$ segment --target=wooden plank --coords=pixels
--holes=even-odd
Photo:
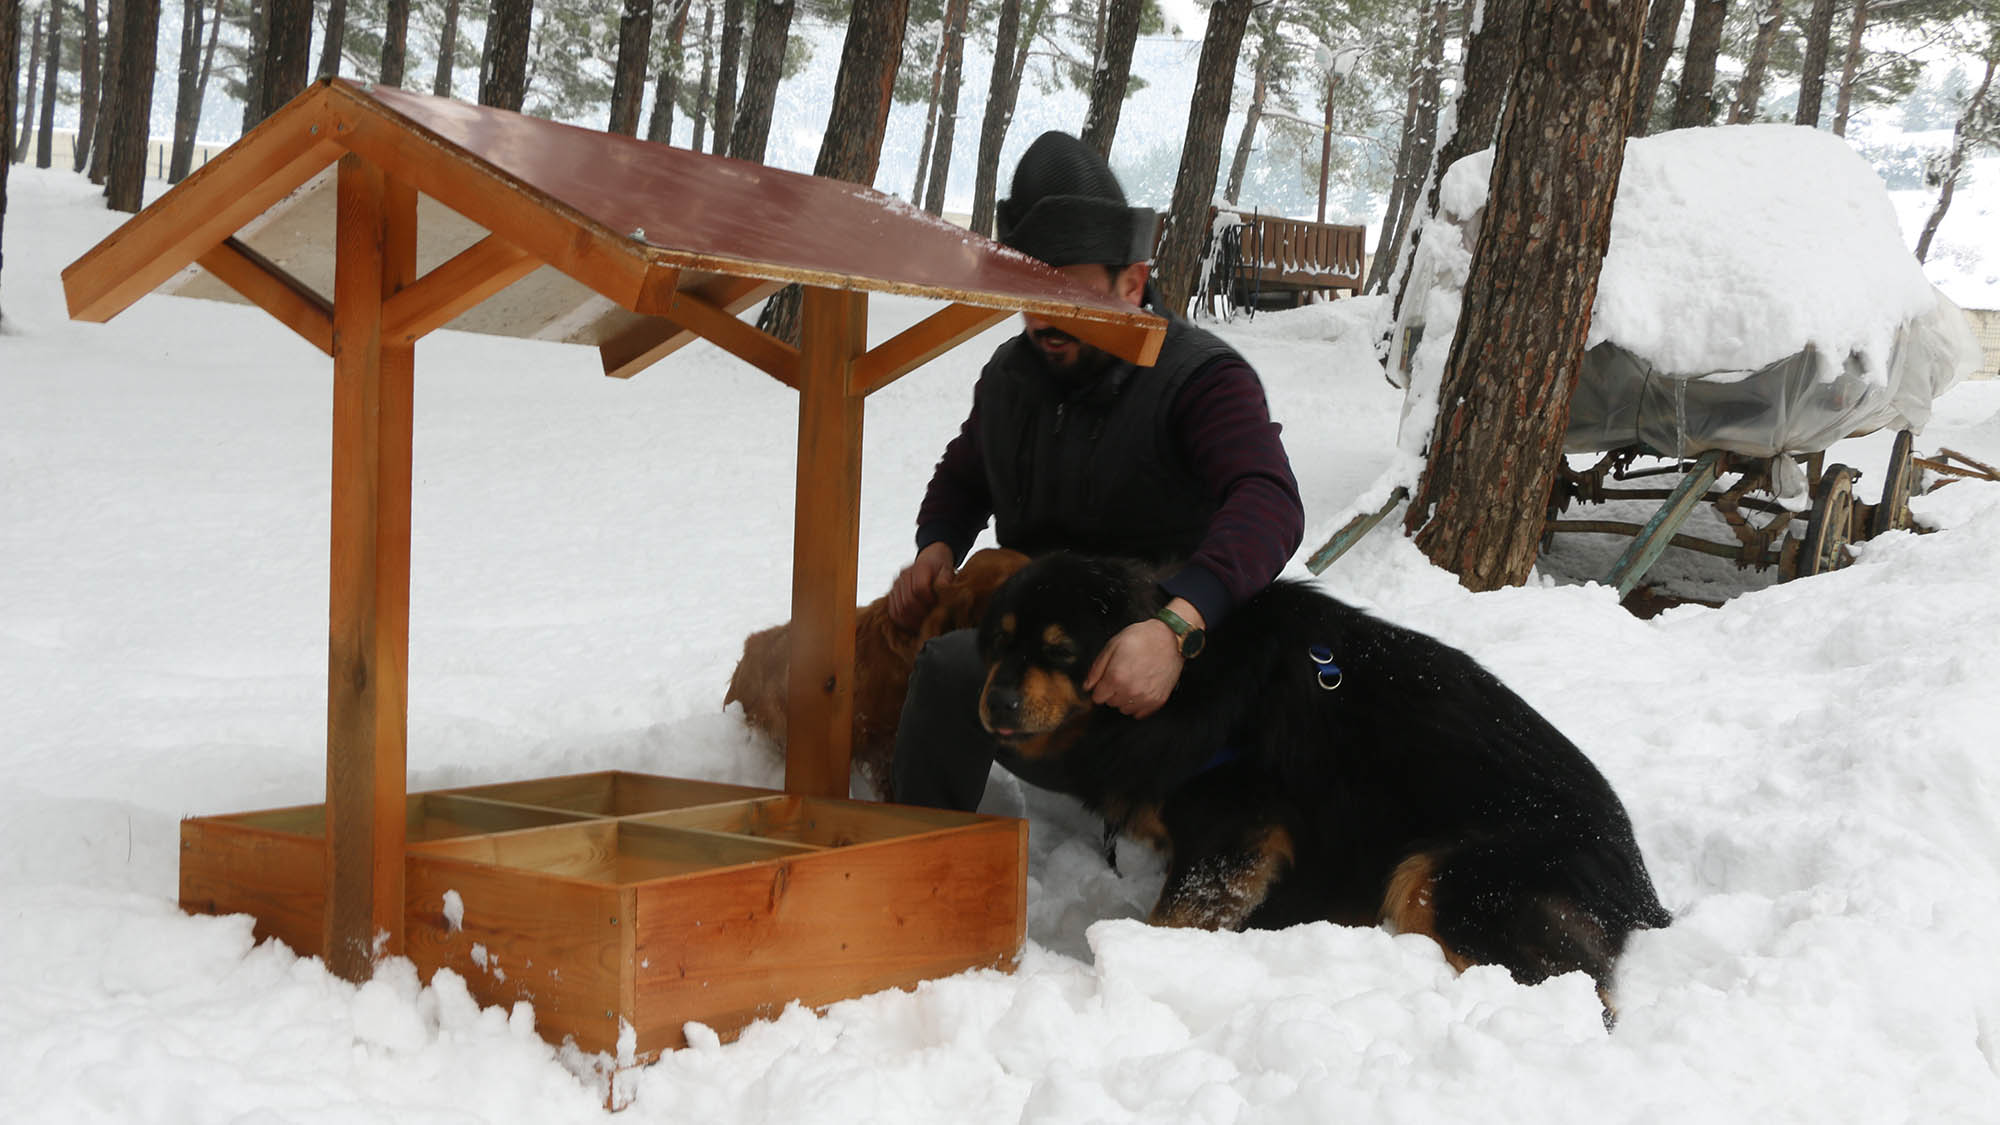
[[[497,235],[489,235],[390,297],[384,312],[386,338],[410,343],[438,328],[537,269],[543,263]]]
[[[348,980],[368,977],[380,935],[386,954],[402,952],[406,771],[406,717],[413,348],[383,341],[383,298],[414,275],[415,192],[357,157],[343,157],[339,168],[335,301],[335,344],[328,686],[327,895],[325,954],[330,970]]]
[[[1675,534],[1698,507],[1720,474],[1723,451],[1711,450],[1700,455],[1668,499],[1615,561],[1603,583],[1616,588],[1621,601],[1637,587],[1650,567],[1670,544]]]
[[[616,338],[599,346],[605,375],[627,379],[699,338],[698,334],[670,320],[654,317],[640,322]],[[756,278],[728,277],[694,290],[707,302],[734,317],[781,288],[783,283]],[[794,376],[780,379],[790,385],[796,385]]]
[[[1111,354],[1140,366],[1151,366],[1156,362],[1165,334],[1165,321],[1155,319],[1152,323],[1108,323],[1101,320],[1058,314],[1039,315],[1050,323],[1081,340]]]
[[[668,322],[681,326],[788,385],[796,386],[800,359],[799,350],[769,335],[753,325],[691,293],[676,292],[663,315]]]
[[[604,771],[460,789],[449,791],[463,796],[605,816],[617,817],[771,796],[775,791],[753,787],[617,771]]]
[[[280,109],[67,267],[62,275],[71,318],[92,322],[105,322],[154,289],[338,158],[341,150],[332,138],[324,88],[313,88]]]
[[[857,362],[853,380],[855,393],[866,396],[978,335],[1011,315],[1009,311],[956,303],[947,306],[867,352]]]
[[[229,817],[183,820],[180,833],[179,904],[184,911],[215,915],[245,913],[255,918],[255,939],[277,938],[301,956],[318,956],[322,950],[325,895],[325,843],[320,831],[291,832],[240,823]]]
[[[232,236],[202,254],[197,260],[202,267],[330,357],[333,349],[332,305],[328,300]]]
[[[625,991],[621,979],[632,969],[622,933],[631,929],[630,911],[620,905],[629,893],[617,887],[549,878],[446,856],[412,853],[407,866],[407,953],[425,980],[445,966],[463,977],[471,994],[484,1005],[510,1005],[521,1000],[533,1003],[536,1031],[554,1044],[572,1036],[584,1051],[615,1051]],[[455,892],[460,909],[456,926],[445,914],[445,892]]]
[[[864,398],[852,389],[852,372],[866,344],[866,295],[851,291],[805,288],[801,308],[800,402],[788,691],[788,741],[785,789],[794,794],[845,797],[848,791],[852,735],[854,638]]]
[[[1360,514],[1351,519],[1308,559],[1307,567],[1314,574],[1321,573],[1377,525],[1399,504],[1408,498],[1408,488],[1398,485],[1383,504],[1374,512]]]
[[[454,145],[444,144],[427,130],[386,113],[380,104],[356,88],[338,81],[327,87],[336,138],[349,150],[381,168],[390,177],[409,184],[490,231],[504,233],[507,240],[621,306],[631,309],[640,297],[649,262],[644,239],[607,228],[531,185],[507,177]]]
[[[1021,946],[1025,923],[1026,824],[998,819],[911,839],[833,849],[781,862],[733,869],[638,887],[635,951],[637,976],[635,1028],[640,1051],[681,1047],[683,1024],[697,1019],[729,1037],[753,1019],[776,1015],[790,999],[816,1006],[975,967],[1011,967]]]

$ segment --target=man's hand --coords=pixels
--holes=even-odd
[[[1183,662],[1174,632],[1163,621],[1152,618],[1126,626],[1105,646],[1082,685],[1096,703],[1112,706],[1132,718],[1145,719],[1159,710],[1171,695],[1181,673]],[[1186,600],[1175,598],[1168,607],[1196,627],[1202,627],[1201,615]]]
[[[897,575],[888,597],[888,606],[891,619],[904,629],[914,629],[921,625],[925,616],[937,600],[935,583],[955,571],[954,553],[949,545],[941,541],[931,543],[919,551],[914,561]]]

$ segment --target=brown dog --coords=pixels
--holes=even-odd
[[[893,799],[891,778],[894,741],[915,656],[927,640],[951,630],[978,626],[994,590],[1029,561],[1025,554],[993,547],[973,553],[956,572],[942,576],[935,585],[936,602],[916,630],[904,629],[890,618],[885,596],[857,609],[853,733],[853,760],[884,801]],[[765,629],[748,637],[723,703],[742,702],[747,723],[770,736],[782,750],[787,741],[787,687],[789,664],[789,623]]]

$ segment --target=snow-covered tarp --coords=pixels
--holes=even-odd
[[[1888,428],[1922,429],[1934,397],[1977,368],[1978,347],[1961,311],[1932,286],[1902,240],[1893,206],[1875,172],[1842,139],[1805,127],[1759,125],[1677,131],[1629,141],[1588,337],[1589,354],[1574,395],[1567,446],[1573,453],[1638,445],[1661,453],[1689,454],[1716,447],[1759,457],[1821,450],[1844,436]],[[1413,260],[1411,286],[1397,340],[1421,324],[1421,340],[1407,357],[1413,408],[1429,400],[1443,371],[1491,174],[1491,149],[1456,162],[1440,186],[1441,221],[1427,229]]]

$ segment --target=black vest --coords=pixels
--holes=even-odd
[[[1180,319],[1172,317],[1156,366],[1144,369],[1118,359],[1080,384],[1049,370],[1025,334],[1002,344],[984,370],[979,385],[980,434],[999,544],[1032,554],[1057,549],[1130,556],[1161,562],[1191,557],[1206,531],[1221,499],[1212,483],[1196,479],[1167,423],[1171,407],[1186,384],[1233,350],[1219,338]]]

